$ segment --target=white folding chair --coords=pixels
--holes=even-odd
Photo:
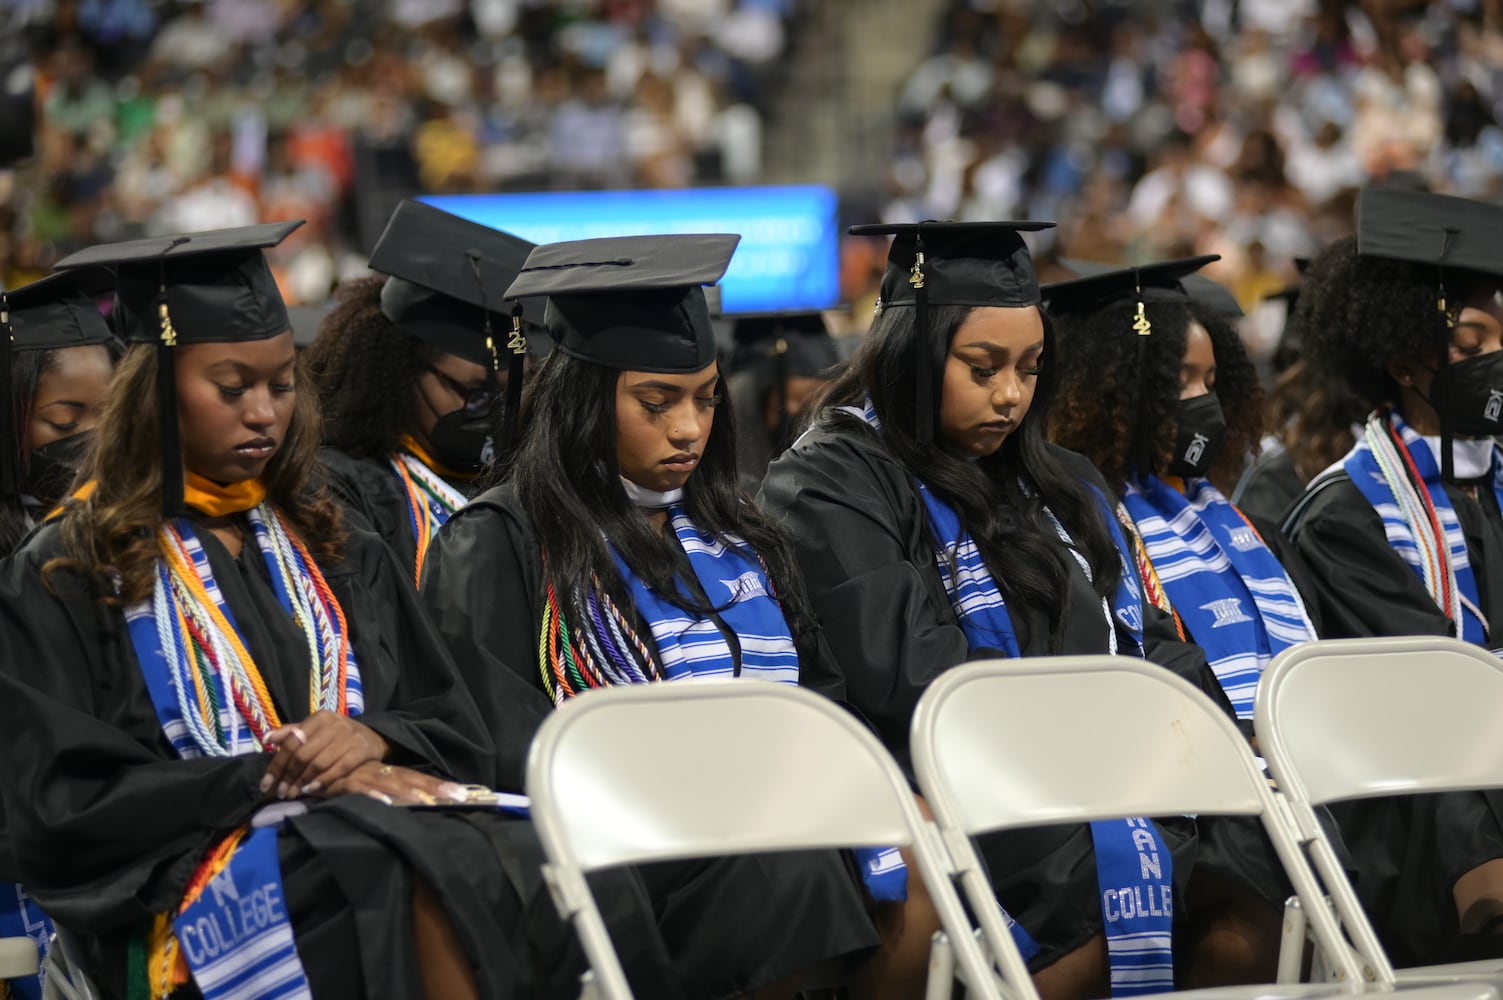
[[[574,923],[594,974],[593,989],[609,1000],[625,1000],[632,995],[584,875],[597,869],[645,862],[803,849],[895,846],[909,848],[944,925],[954,940],[959,967],[970,983],[988,981],[987,963],[952,885],[936,833],[919,812],[910,787],[888,753],[868,730],[835,703],[792,685],[724,679],[631,686],[590,691],[568,701],[542,724],[530,750],[526,780],[535,825],[548,859],[544,874],[561,915]],[[644,767],[642,761],[664,762],[662,767]]]
[[[36,975],[39,968],[39,952],[36,944],[31,938],[24,936],[0,938],[0,979],[21,978]]]
[[[916,775],[1007,988],[1020,1000],[1038,1000],[1025,964],[995,907],[994,894],[970,837],[1005,828],[1094,821],[1140,815],[1210,814],[1259,816],[1339,977],[1338,984],[1286,984],[1192,991],[1195,996],[1250,998],[1308,997],[1393,989],[1385,966],[1364,966],[1328,908],[1307,905],[1322,898],[1319,885],[1295,843],[1282,801],[1269,785],[1236,725],[1202,693],[1165,669],[1132,657],[1083,656],[980,661],[943,673],[922,696],[913,719],[911,745]],[[1406,997],[1453,1000],[1497,996],[1488,985],[1450,983],[1405,991]]]
[[[1254,720],[1260,748],[1291,809],[1303,848],[1330,893],[1330,902],[1367,961],[1395,976],[1400,983],[1443,981],[1460,977],[1481,978],[1503,990],[1503,959],[1392,971],[1328,837],[1316,819],[1315,807],[1332,802],[1370,797],[1503,787],[1503,661],[1481,648],[1459,640],[1436,637],[1389,637],[1312,642],[1288,649],[1270,664],[1258,689]]]

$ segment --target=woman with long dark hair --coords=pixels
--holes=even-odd
[[[401,996],[502,997],[546,992],[529,974],[528,935],[567,940],[543,897],[531,825],[487,810],[426,811],[391,807],[462,803],[461,781],[492,778],[505,757],[517,788],[521,757],[545,702],[519,683],[506,715],[488,733],[416,598],[410,579],[375,535],[343,527],[338,506],[317,485],[318,412],[293,346],[287,315],[261,248],[281,242],[295,222],[94,247],[63,262],[117,267],[117,315],[129,347],[103,412],[81,489],[0,571],[0,731],[5,735],[5,829],[20,881],[81,946],[84,965],[108,995],[366,997],[379,988]]]
[[[1503,208],[1459,198],[1389,189],[1364,189],[1358,201],[1358,235],[1333,242],[1314,259],[1307,273],[1300,304],[1306,358],[1324,380],[1339,381],[1373,410],[1353,448],[1314,479],[1286,516],[1282,529],[1308,568],[1310,599],[1327,637],[1402,635],[1455,636],[1493,650],[1503,644],[1503,455],[1494,440],[1503,430],[1503,275],[1495,249],[1503,233]],[[1497,794],[1469,794],[1369,799],[1332,806],[1360,873],[1357,888],[1390,956],[1402,966],[1503,953],[1503,803]]]
[[[557,345],[526,391],[516,454],[501,485],[477,498],[443,528],[431,551],[420,593],[488,719],[504,717],[508,687],[520,677],[555,703],[599,686],[714,676],[803,684],[840,696],[787,539],[739,490],[733,427],[701,285],[715,281],[726,268],[737,236],[686,236],[584,241],[543,246],[534,251],[509,295],[548,295],[547,326]],[[792,996],[803,970],[828,960],[862,955],[878,943],[856,880],[835,852],[808,852],[785,856],[715,860],[689,891],[669,896],[660,880],[682,880],[701,866],[684,864],[644,874],[654,898],[672,900],[660,925],[689,996],[720,996],[753,992]],[[922,983],[928,936],[908,979]],[[643,761],[643,767],[673,767],[672,761]]]
[[[846,696],[905,764],[913,707],[934,677],[967,659],[1106,652],[1146,656],[1186,677],[1231,710],[1199,650],[1179,640],[1169,619],[1142,598],[1104,481],[1084,458],[1047,443],[1044,433],[1056,384],[1056,345],[1022,232],[1046,227],[1038,223],[924,223],[913,227],[857,227],[860,232],[895,232],[876,322],[848,370],[836,381],[809,431],[769,469],[760,500],[791,532],[811,597],[845,682]],[[1248,889],[1198,863],[1196,823],[1176,818],[1012,831],[980,838],[999,900],[1017,921],[1017,935],[1045,997],[1103,996],[1130,983],[1156,989],[1271,978],[1280,912],[1260,899],[1248,907]],[[1133,885],[1145,899],[1174,898],[1174,906],[1130,916],[1104,905],[1094,846],[1131,826],[1139,833],[1152,832],[1158,854],[1174,861],[1160,872],[1100,872],[1113,885]],[[1120,945],[1127,933],[1153,946],[1132,954]]]
[[[1264,667],[1280,650],[1317,637],[1294,580],[1265,538],[1278,542],[1277,525],[1256,526],[1226,500],[1216,483],[1231,483],[1261,434],[1262,390],[1236,329],[1197,295],[1191,274],[1215,257],[1198,257],[1124,268],[1079,264],[1082,277],[1046,286],[1043,291],[1060,338],[1060,399],[1051,416],[1052,440],[1089,458],[1105,478],[1131,535],[1139,578],[1151,601],[1173,616],[1182,634],[1203,648],[1240,720],[1250,726],[1254,695]]]
[[[500,300],[533,244],[412,200],[397,208],[371,255],[370,266],[390,277],[358,279],[343,287],[306,357],[324,416],[324,461],[334,493],[356,523],[374,530],[392,547],[416,586],[431,537],[477,490],[504,434],[502,397],[514,376],[520,381],[524,350],[513,351],[513,319]]]
[[[0,358],[6,381],[0,411],[9,414],[0,457],[0,555],[8,554],[63,497],[90,442],[119,352],[118,342],[92,297],[111,288],[108,273],[95,271],[52,276],[3,294],[9,330],[0,322]]]

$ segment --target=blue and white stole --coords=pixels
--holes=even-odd
[[[1246,519],[1204,478],[1186,480],[1184,494],[1152,475],[1141,481],[1128,481],[1123,504],[1141,536],[1149,562],[1193,640],[1200,645],[1239,719],[1251,719],[1258,681],[1271,658],[1291,646],[1317,638],[1302,601],[1286,571]]]
[[[1480,609],[1479,595],[1462,528],[1443,483],[1439,464],[1428,443],[1402,420],[1397,411],[1371,415],[1357,444],[1339,464],[1382,521],[1388,542],[1423,582],[1432,598],[1456,628],[1458,637],[1477,644],[1488,642],[1488,624]],[[1503,505],[1503,465],[1494,446],[1489,479],[1496,498]],[[1325,478],[1339,467],[1334,467],[1319,478]]]
[[[233,614],[216,583],[209,560],[190,520],[179,518],[158,533],[167,554],[159,561],[152,596],[125,609],[127,628],[144,679],[165,735],[181,759],[262,752],[270,705],[258,704],[257,691],[265,688],[247,652]],[[172,921],[177,938],[198,987],[208,1000],[311,997],[306,975],[296,951],[286,910],[273,827],[256,831],[237,847],[227,867]],[[359,672],[352,645],[342,631],[336,601],[305,549],[290,536],[278,513],[267,503],[246,511],[279,602],[303,630],[310,646],[310,709],[342,711],[353,717],[364,711]],[[233,636],[219,627],[203,599],[211,603]]]
[[[740,664],[712,617],[693,614],[652,589],[633,572],[612,545],[611,552],[617,568],[630,591],[638,614],[648,623],[665,678],[739,676],[797,684],[800,666],[793,638],[759,558],[740,537],[717,538],[698,529],[679,503],[667,507],[669,522],[690,563],[698,583],[723,622],[736,633],[740,647]],[[678,595],[680,603],[696,604],[685,594]]]
[[[735,632],[740,648],[739,676],[795,685],[799,682],[799,660],[796,645],[761,560],[744,540],[734,535],[719,539],[698,529],[681,506],[679,493],[655,495],[638,487],[627,490],[638,506],[656,506],[663,499],[670,523],[701,588],[725,625]],[[612,556],[631,593],[637,613],[649,626],[665,678],[738,676],[736,657],[713,619],[692,615],[647,586],[612,547]],[[869,892],[878,900],[906,899],[907,869],[897,848],[853,850]],[[692,603],[682,593],[679,600]]]
[[[1143,817],[1091,822],[1104,927],[1108,946],[1112,995],[1121,998],[1174,990],[1172,947],[1173,884],[1171,856],[1153,823]],[[971,649],[995,649],[1012,658],[1022,654],[1006,602],[971,535],[963,527],[955,510],[916,478],[935,545],[935,559],[947,594]],[[1093,487],[1122,562],[1121,580],[1111,602],[1102,601],[1110,653],[1119,652],[1118,624],[1125,630],[1133,655],[1142,656],[1142,595],[1136,580],[1135,562],[1105,498]],[[1056,531],[1089,579],[1089,565],[1075,547],[1064,525],[1045,508]],[[1025,930],[1014,922],[1013,933],[1025,955],[1038,949]],[[880,431],[880,424],[869,399],[863,412],[849,408]]]
[[[29,937],[37,947],[40,958],[45,962],[53,929],[52,922],[19,883],[0,883],[0,937],[11,938]],[[36,975],[6,980],[10,997],[26,1000],[41,1000],[45,985],[46,967],[43,963]]]

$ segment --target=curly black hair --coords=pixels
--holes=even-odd
[[[357,458],[384,458],[398,449],[400,437],[417,429],[418,417],[415,388],[418,376],[441,355],[438,349],[398,329],[380,311],[380,295],[385,278],[371,277],[349,282],[340,289],[335,306],[323,320],[317,340],[307,349],[306,360],[324,417],[323,444]]]
[[[1176,413],[1181,391],[1180,376],[1191,320],[1201,323],[1211,339],[1216,363],[1214,390],[1227,420],[1227,436],[1208,477],[1225,492],[1233,487],[1250,453],[1256,452],[1263,427],[1263,392],[1254,367],[1233,325],[1215,313],[1183,303],[1148,303],[1147,310],[1153,333],[1147,338],[1142,381],[1138,374],[1139,337],[1132,328],[1137,303],[1124,301],[1086,310],[1060,310],[1051,313],[1060,337],[1060,392],[1051,423],[1051,440],[1088,457],[1120,495],[1143,454],[1154,456],[1157,472],[1167,467],[1177,436]]]
[[[1398,402],[1399,387],[1387,370],[1390,362],[1400,358],[1428,359],[1433,364],[1443,359],[1444,320],[1437,308],[1441,274],[1434,265],[1358,256],[1356,237],[1348,237],[1329,244],[1310,264],[1296,309],[1296,321],[1302,334],[1305,354],[1318,377],[1346,383],[1369,409]],[[1447,268],[1444,276],[1447,302],[1454,311],[1484,278],[1470,272]]]

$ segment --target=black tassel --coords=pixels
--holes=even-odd
[[[1132,326],[1137,338],[1137,363],[1134,412],[1143,412],[1146,399],[1147,355],[1152,328],[1141,294],[1141,286],[1136,289],[1138,299],[1136,313]],[[1138,472],[1141,476],[1155,475],[1157,459],[1153,445],[1153,432],[1151,428],[1140,428],[1136,445]]]
[[[1447,256],[1453,230],[1447,229],[1442,232],[1442,244],[1437,265],[1437,304],[1441,319],[1440,330],[1440,350],[1429,396],[1439,421],[1441,446],[1441,470],[1443,482],[1454,482],[1453,432],[1446,408],[1449,397],[1449,385],[1450,349],[1457,322],[1449,309],[1444,281],[1444,262]]]
[[[520,303],[515,303],[512,310],[512,332],[507,345],[509,353],[508,380],[505,397],[505,410],[503,416],[502,443],[500,451],[502,458],[509,457],[515,448],[526,357],[528,348],[522,325],[522,307]]]
[[[19,415],[15,411],[15,401],[12,394],[12,360],[13,332],[10,321],[10,309],[8,296],[0,291],[0,415],[4,415],[6,432],[4,441],[0,441],[0,497],[11,497],[20,494],[22,473],[20,455],[24,431],[20,424]]]
[[[918,446],[922,449],[931,448],[935,440],[934,385],[935,378],[934,363],[935,346],[931,342],[928,318],[926,279],[924,271],[925,257],[921,228],[915,236],[915,260],[908,280],[915,290],[915,318],[917,329],[917,352],[915,368],[916,387],[915,404],[916,435]]]
[[[162,512],[165,520],[181,516],[184,512],[184,466],[181,448],[175,379],[176,333],[172,325],[163,286],[159,305],[161,326],[160,339],[157,350],[158,368],[156,381],[162,455]]]

